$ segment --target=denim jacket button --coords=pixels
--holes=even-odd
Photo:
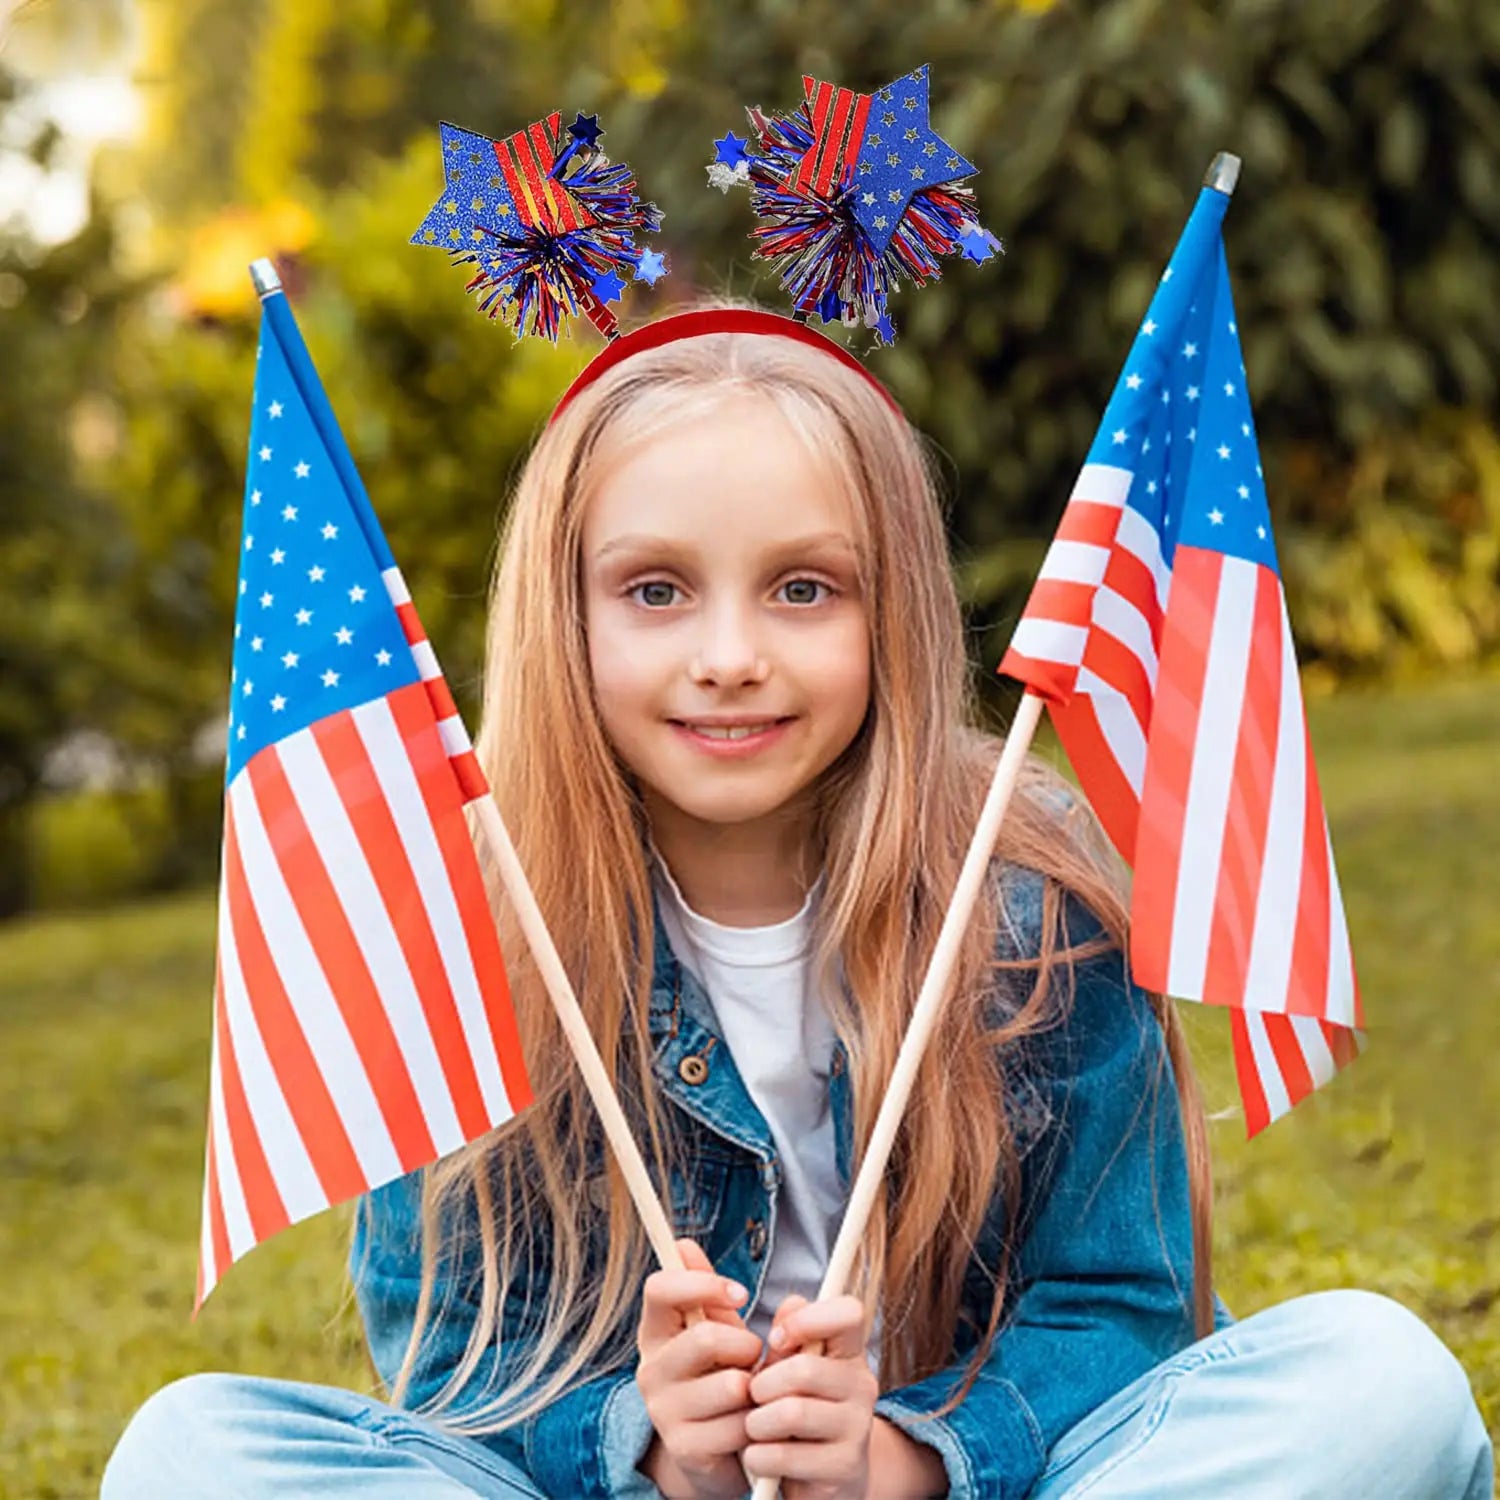
[[[708,1078],[709,1066],[705,1059],[697,1054],[689,1054],[682,1059],[678,1069],[679,1075],[684,1082],[692,1086],[701,1085]]]
[[[759,1220],[752,1220],[747,1223],[747,1245],[748,1253],[752,1261],[760,1261],[766,1252],[767,1236],[764,1224]]]

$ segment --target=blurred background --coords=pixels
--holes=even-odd
[[[88,1495],[128,1412],[159,1383],[192,1369],[226,1367],[370,1385],[339,1271],[346,1225],[330,1213],[256,1252],[189,1324],[200,1193],[226,690],[257,313],[245,264],[276,257],[322,377],[455,690],[472,710],[494,529],[519,460],[595,337],[519,347],[462,296],[463,273],[405,243],[441,184],[437,121],[500,136],[552,110],[600,112],[609,149],[664,209],[670,279],[626,294],[625,318],[645,319],[698,289],[778,298],[750,258],[745,196],[706,190],[712,137],[744,126],[743,106],[794,107],[803,71],[861,90],[930,62],[935,129],[978,165],[981,214],[1008,254],[893,303],[900,341],[870,359],[940,452],[977,670],[997,661],[1156,280],[1214,151],[1245,159],[1225,234],[1271,501],[1370,1027],[1369,1052],[1329,1088],[1247,1146],[1220,1016],[1188,1011],[1215,1120],[1218,1286],[1237,1313],[1323,1285],[1371,1285],[1417,1308],[1463,1358],[1494,1430],[1500,1414],[1500,674],[1500,6],[1475,0],[810,0],[0,0],[0,1496]]]

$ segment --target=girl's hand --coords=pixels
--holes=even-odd
[[[791,1297],[778,1309],[771,1333],[769,1362],[750,1381],[749,1393],[755,1407],[744,1420],[749,1442],[742,1455],[745,1469],[753,1478],[772,1474],[782,1481],[782,1500],[864,1500],[869,1484],[869,1453],[878,1383],[866,1360],[866,1331],[863,1305],[851,1295],[811,1304]]]
[[[669,1500],[716,1500],[743,1495],[748,1486],[738,1455],[746,1443],[750,1372],[761,1355],[761,1340],[746,1329],[735,1309],[748,1298],[746,1289],[717,1275],[701,1248],[688,1239],[677,1242],[687,1268],[683,1271],[657,1271],[646,1280],[637,1343],[640,1358],[636,1379],[657,1435],[640,1467]],[[686,1317],[695,1308],[703,1310],[706,1319],[689,1328]]]

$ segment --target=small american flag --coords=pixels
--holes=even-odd
[[[1109,835],[1134,870],[1131,969],[1141,985],[1175,996],[1232,1007],[1234,1051],[1249,1133],[1253,1135],[1332,1076],[1361,1049],[1363,1019],[1340,893],[1309,739],[1249,400],[1221,230],[1228,195],[1205,187],[1148,310],[1001,668],[1044,697],[1081,783]]]
[[[467,736],[282,294],[274,292],[264,302],[251,428],[233,653],[205,1191],[196,1304],[200,1305],[230,1264],[279,1229],[435,1160],[508,1119],[531,1098],[496,933],[464,814],[464,804],[489,792]]]

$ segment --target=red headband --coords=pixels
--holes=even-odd
[[[549,422],[549,426],[575,397],[610,369],[637,352],[657,348],[679,340],[717,333],[744,333],[785,337],[825,352],[866,379],[898,416],[905,417],[898,402],[866,366],[839,344],[804,323],[783,315],[755,309],[726,308],[690,311],[671,315],[647,324],[611,341],[575,378],[556,405]]]

